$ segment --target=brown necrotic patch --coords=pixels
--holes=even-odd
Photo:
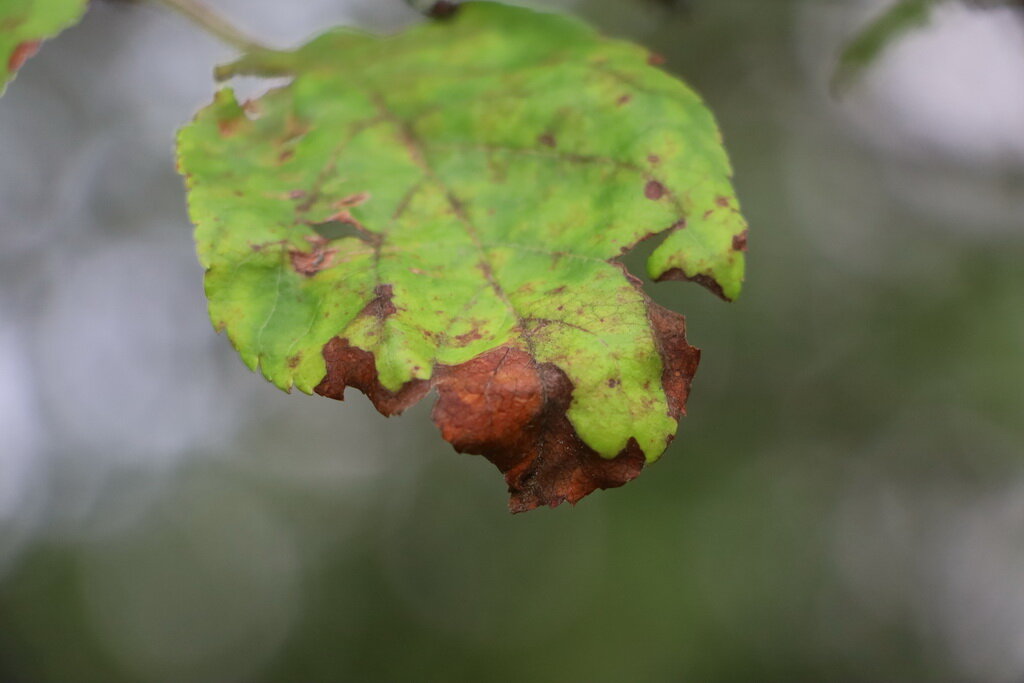
[[[496,348],[457,366],[437,365],[431,380],[413,380],[394,392],[379,383],[373,353],[350,346],[347,340],[335,338],[323,351],[328,373],[315,392],[341,400],[348,385],[365,393],[384,416],[402,412],[436,388],[438,396],[432,415],[443,436],[459,452],[483,455],[503,473],[510,493],[509,508],[513,513],[578,501],[595,490],[621,486],[639,475],[645,464],[644,454],[633,439],[615,458],[603,458],[583,442],[567,416],[574,388],[566,373],[552,363],[537,363],[525,349],[510,345]],[[649,317],[663,365],[662,382],[671,415],[675,419],[682,417],[690,385],[701,354],[686,342],[684,317],[651,303]]]
[[[734,236],[732,242],[732,246],[733,250],[738,251],[746,252],[748,247],[748,230],[744,230],[744,231]]]
[[[644,194],[646,198],[652,200],[659,200],[666,194],[666,188],[659,182],[655,180],[649,180],[645,186]]]
[[[313,250],[307,252],[292,248],[289,252],[292,266],[295,271],[306,277],[312,277],[323,270],[332,266],[337,249],[328,249],[329,240],[319,235],[305,237],[311,245]]]
[[[20,69],[28,59],[34,55],[38,50],[40,45],[40,41],[29,41],[20,43],[16,46],[10,55],[8,61],[8,71],[12,73]]]
[[[725,293],[718,281],[708,274],[700,273],[689,277],[682,269],[676,268],[672,268],[656,280],[657,282],[674,281],[686,281],[698,283],[725,301],[732,301]]]

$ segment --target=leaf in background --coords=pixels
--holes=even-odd
[[[899,38],[913,30],[927,25],[934,6],[944,0],[898,0],[895,4],[871,22],[846,44],[840,56],[839,61],[833,80],[833,91],[839,91],[847,87],[878,59],[885,50]]]
[[[35,53],[41,41],[54,36],[78,21],[85,12],[87,0],[1,0],[0,5],[0,96],[4,91],[6,86],[26,60]]]
[[[360,389],[386,416],[400,412],[435,388],[439,395],[433,418],[456,450],[486,455],[507,475],[514,511],[578,500],[595,489],[621,485],[661,455],[676,432],[699,353],[686,343],[684,318],[653,303],[618,259],[645,238],[661,238],[647,265],[653,279],[693,279],[730,300],[740,292],[747,231],[730,182],[731,168],[710,112],[688,87],[654,66],[659,60],[635,45],[602,38],[575,19],[482,2],[465,4],[452,20],[428,23],[385,39],[343,29],[329,33],[293,53],[253,53],[224,73],[294,74],[291,84],[241,106],[227,88],[180,133],[179,149],[213,323],[228,334],[244,361],[278,386],[342,398],[346,385]]]

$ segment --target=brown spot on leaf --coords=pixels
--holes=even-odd
[[[666,272],[661,277],[657,278],[657,282],[672,281],[688,281],[695,282],[703,286],[720,298],[726,301],[731,301],[731,299],[725,295],[721,285],[710,275],[702,273],[692,276],[687,276],[683,270],[678,268],[673,268]]]
[[[568,502],[574,504],[593,491],[621,486],[639,475],[645,465],[645,456],[633,438],[614,459],[603,458],[581,440],[567,416],[574,388],[567,375],[552,363],[537,363],[527,351],[511,345],[491,350],[457,366],[435,366],[432,380],[413,380],[394,392],[380,385],[372,353],[351,346],[346,339],[334,338],[323,350],[328,375],[315,389],[319,394],[341,400],[348,385],[363,391],[384,416],[399,413],[423,398],[433,386],[439,393],[432,415],[442,434],[459,452],[482,454],[504,474],[511,496],[508,508],[515,513]],[[686,342],[684,317],[651,302],[648,315],[663,364],[662,381],[671,418],[681,418],[691,384],[701,353]],[[619,386],[620,379],[608,379],[609,387]]]
[[[648,310],[648,317],[651,322],[663,364],[662,382],[669,405],[669,415],[677,420],[684,415],[691,383],[699,365],[701,350],[689,345],[686,338],[686,317],[651,301]]]
[[[8,61],[8,71],[13,73],[22,67],[26,61],[38,51],[41,41],[29,41],[20,43],[16,46],[10,55]]]
[[[511,495],[509,507],[513,513],[523,512],[545,505],[554,507],[563,502],[575,503],[596,489],[621,486],[637,476],[643,470],[645,459],[634,441],[616,459],[604,459],[582,442],[566,416],[572,394],[572,384],[566,375],[553,364],[536,364],[527,352],[512,346],[488,352],[459,366],[438,368],[436,384],[440,396],[432,414],[443,435],[459,452],[483,454],[503,472]]]
[[[364,315],[369,315],[383,321],[398,312],[393,303],[393,286],[390,284],[380,284],[374,290],[375,298],[368,303],[361,312]]]
[[[338,249],[327,249],[329,240],[317,235],[318,236],[307,236],[306,240],[312,245],[312,251],[306,252],[295,249],[290,250],[292,266],[295,271],[307,277],[311,277],[332,265]]]
[[[281,152],[278,156],[278,163],[284,163],[294,157],[295,151],[291,149],[286,149]]]
[[[728,208],[730,205],[730,201],[727,197],[723,196],[718,196],[715,201],[717,205],[724,208]]]
[[[649,65],[656,66],[660,66],[665,64],[667,60],[665,56],[661,54],[653,52],[649,54],[647,62]]]
[[[616,102],[618,106],[623,106],[631,101],[632,96],[628,94],[623,94],[618,98]]]
[[[646,198],[652,200],[659,200],[664,196],[666,191],[664,185],[654,179],[647,182],[644,192]]]
[[[236,116],[236,117],[218,120],[217,124],[219,133],[223,137],[230,137],[236,134],[243,123],[248,121],[244,116]]]
[[[732,246],[733,250],[738,251],[746,252],[748,247],[748,230],[744,230],[744,231],[734,236],[732,242]]]
[[[298,188],[297,190],[293,190],[288,193],[288,197],[293,200],[299,200],[304,198],[307,196],[307,192]]]
[[[334,338],[324,347],[323,354],[327,367],[327,377],[314,389],[317,394],[343,401],[346,387],[351,386],[366,394],[378,411],[387,416],[399,414],[425,396],[430,388],[430,382],[426,380],[413,380],[394,392],[387,389],[379,381],[373,353],[349,345],[348,339]]]
[[[446,19],[454,16],[458,9],[458,3],[452,0],[439,0],[432,5],[427,14],[431,17],[437,19]]]
[[[555,148],[557,145],[557,141],[553,134],[549,133],[544,133],[538,137],[538,142],[542,145],[552,148]]]
[[[648,161],[652,164],[656,164],[660,163],[661,159],[658,155],[654,155],[652,154],[647,157]]]
[[[455,345],[461,347],[467,346],[474,341],[484,338],[478,329],[474,329],[469,332],[455,336]]]
[[[334,203],[334,207],[340,209],[357,207],[368,202],[371,196],[369,192],[360,192],[343,198]]]
[[[288,368],[295,369],[301,362],[302,358],[302,354],[300,353],[295,355],[288,358],[287,362]]]
[[[607,381],[608,388],[615,388],[621,385],[621,381],[619,379],[611,378]]]

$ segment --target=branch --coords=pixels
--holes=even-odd
[[[269,49],[234,26],[220,15],[199,0],[154,0],[157,2],[177,12],[204,30],[228,44],[244,52],[260,51]]]

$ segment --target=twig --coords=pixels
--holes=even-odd
[[[177,12],[195,24],[226,43],[244,52],[267,50],[270,49],[248,36],[199,0],[154,0],[157,2]]]

